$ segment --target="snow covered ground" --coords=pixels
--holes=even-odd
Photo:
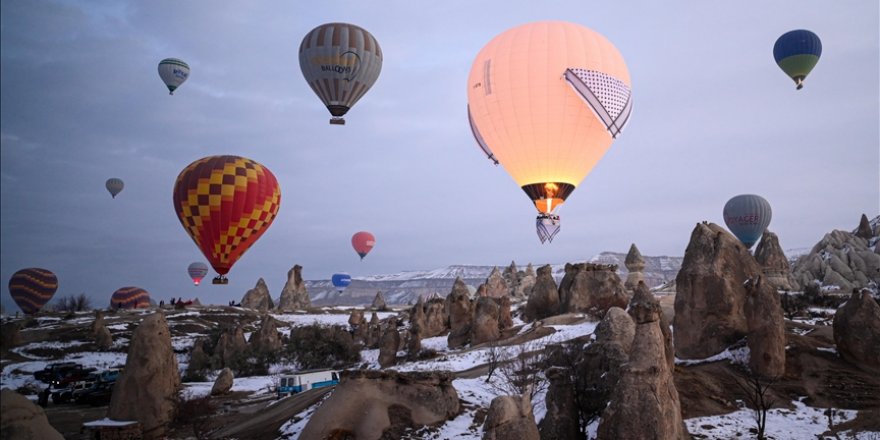
[[[31,386],[34,390],[44,386],[33,378],[33,373],[45,367],[49,362],[74,361],[89,367],[104,369],[125,364],[125,354],[118,352],[75,352],[81,342],[72,341],[64,343],[52,342],[30,343],[15,350],[28,361],[3,364],[0,386],[15,389]],[[501,377],[497,374],[487,383],[485,375],[470,379],[458,378],[453,383],[464,404],[462,413],[438,428],[425,429],[413,434],[426,439],[482,439],[482,427],[474,421],[477,408],[488,408],[492,399],[505,393]],[[767,434],[773,439],[818,439],[828,429],[829,421],[824,408],[812,408],[799,401],[792,401],[790,409],[773,409],[767,415]],[[422,346],[436,351],[440,355],[434,359],[403,363],[395,367],[398,371],[431,371],[438,370],[463,371],[487,362],[490,348],[448,350],[445,336],[422,340]],[[749,431],[755,426],[753,411],[744,408],[725,415],[687,419],[686,424],[695,438],[708,439],[753,438]],[[250,399],[272,396],[278,373],[291,367],[290,365],[272,365],[268,376],[234,378],[232,391],[251,393]],[[530,342],[535,347],[593,334],[597,322],[584,320],[572,325],[552,325],[556,333]],[[313,324],[348,326],[348,313],[341,313],[313,314],[273,314],[275,318],[293,326]],[[312,413],[319,407],[319,403],[292,417],[281,428],[278,436],[282,439],[297,439]],[[747,362],[748,353],[746,348],[736,348],[704,360],[676,360],[681,365],[728,360],[741,363]],[[180,396],[185,399],[209,395],[213,381],[185,383]],[[173,337],[172,344],[177,351],[183,351],[195,341],[198,333],[187,333]],[[60,359],[48,359],[28,354],[43,349],[65,350],[71,353]],[[841,433],[840,439],[880,440],[880,433]],[[370,368],[378,368],[378,350],[363,350],[362,361]],[[537,422],[541,420],[546,411],[542,392],[532,402]],[[834,425],[840,424],[855,417],[856,411],[836,410],[833,415]],[[169,313],[169,318],[178,321],[185,316],[198,317],[199,312],[190,310],[179,314]],[[177,357],[182,372],[188,360],[182,353]],[[56,326],[61,324],[53,319],[41,319],[43,325]],[[119,331],[129,329],[126,324],[114,323],[107,322]],[[590,426],[590,438],[594,438],[598,423]],[[76,317],[82,321],[81,325],[90,325],[89,317]],[[380,319],[392,316],[394,312],[379,312]],[[520,334],[529,331],[531,325],[523,325]],[[289,328],[283,327],[279,331],[289,333]]]

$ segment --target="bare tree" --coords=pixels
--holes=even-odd
[[[756,373],[749,371],[746,376],[746,380],[737,380],[736,382],[740,389],[745,392],[747,404],[752,408],[757,430],[757,440],[765,440],[766,417],[769,410],[775,402],[769,392],[774,381],[771,379],[765,379]]]
[[[492,341],[489,345],[487,351],[485,352],[486,364],[489,369],[488,374],[485,380],[486,384],[490,382],[493,375],[496,371],[501,363],[505,361],[508,357],[507,351],[499,345],[497,341]]]
[[[60,298],[58,300],[54,305],[53,309],[57,311],[73,312],[90,310],[92,308],[91,303],[91,299],[84,293],[73,296],[68,296]]]
[[[528,394],[534,405],[535,396],[546,389],[548,384],[542,369],[545,356],[544,349],[530,342],[512,347],[506,354],[506,358],[498,363],[498,373],[501,380],[493,383],[495,389],[502,395],[517,395]]]

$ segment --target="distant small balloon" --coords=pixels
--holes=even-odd
[[[338,292],[342,292],[351,284],[352,280],[350,275],[343,273],[337,273],[332,276],[331,281],[333,285],[337,290]]]
[[[38,268],[28,268],[17,271],[10,279],[9,284],[10,295],[22,311],[24,313],[29,315],[37,313],[44,305],[50,301],[57,289],[58,285],[58,281],[56,275],[52,272],[46,269]]]
[[[723,211],[724,221],[732,233],[749,249],[758,241],[771,221],[772,213],[770,205],[763,197],[752,194],[743,194],[731,198],[725,205]]]
[[[173,95],[174,91],[187,80],[190,73],[190,68],[187,63],[179,59],[173,58],[168,58],[161,60],[158,66],[158,70],[160,77],[167,87],[170,95]]]
[[[201,262],[192,262],[188,267],[188,274],[192,279],[195,286],[198,286],[203,278],[207,275],[208,271],[208,266]]]
[[[365,231],[361,231],[354,234],[351,239],[352,245],[358,255],[359,255],[362,261],[375,245],[375,238],[372,233]]]
[[[124,183],[121,179],[117,178],[111,178],[106,181],[105,186],[110,193],[113,199],[117,195],[122,191],[124,187]]]

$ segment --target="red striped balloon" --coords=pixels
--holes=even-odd
[[[111,297],[111,308],[116,309],[123,308],[127,309],[140,308],[148,308],[150,305],[150,297],[147,291],[138,287],[128,286],[130,287],[123,287],[115,291]]]
[[[10,294],[15,302],[25,314],[35,314],[47,303],[51,300],[58,287],[58,281],[56,275],[52,272],[46,269],[38,268],[27,268],[18,271],[10,278],[9,285]]]

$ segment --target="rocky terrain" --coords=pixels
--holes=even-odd
[[[140,309],[41,313],[35,316],[2,318],[2,438],[88,438],[99,430],[102,438],[123,438],[135,432],[144,438],[339,439],[616,439],[620,438],[697,439],[761,438],[776,439],[880,439],[880,303],[870,268],[877,253],[877,228],[865,218],[854,233],[834,231],[803,257],[819,256],[825,267],[855,287],[848,294],[812,279],[804,292],[793,290],[796,281],[774,233],[765,233],[754,255],[723,227],[705,222],[696,224],[682,259],[649,260],[633,245],[627,255],[605,254],[603,258],[555,266],[457,267],[405,276],[376,277],[369,282],[404,284],[409,281],[447,283],[445,290],[419,293],[403,304],[394,290],[357,296],[358,306],[320,306],[299,265],[292,267],[278,302],[260,279],[237,306],[181,304]],[[676,265],[672,291],[656,295],[650,281],[674,260]],[[294,372],[309,371],[323,387],[311,389],[308,380],[291,389]]]
[[[359,305],[368,304],[379,291],[383,292],[388,304],[414,304],[420,296],[428,297],[434,294],[445,295],[450,290],[455,279],[460,278],[468,285],[475,287],[482,283],[496,267],[502,270],[511,264],[504,264],[496,266],[457,265],[429,271],[414,271],[395,274],[366,277],[355,277],[343,293],[338,293],[329,280],[310,280],[305,282],[314,305]],[[681,262],[681,257],[659,256],[644,256],[643,279],[650,288],[674,279]],[[616,265],[619,278],[626,279],[629,272],[624,264],[627,253],[603,252],[585,262]],[[565,274],[565,264],[551,264],[553,277],[559,282]],[[519,270],[525,270],[527,266],[514,262]]]

